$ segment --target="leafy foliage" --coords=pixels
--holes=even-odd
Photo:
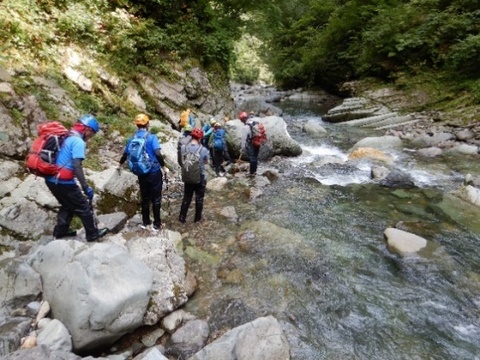
[[[265,41],[269,56],[266,60],[272,68],[278,82],[286,86],[311,85],[334,88],[342,81],[370,76],[391,79],[401,72],[443,71],[448,79],[479,79],[478,57],[480,49],[480,0],[409,0],[405,1],[395,0],[274,0],[268,10],[257,13],[257,19],[265,25],[257,34]]]

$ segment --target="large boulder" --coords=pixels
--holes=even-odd
[[[131,255],[139,260],[149,268],[153,274],[153,278],[152,293],[148,308],[144,317],[144,324],[151,325],[155,324],[164,316],[186,303],[188,299],[185,285],[186,275],[185,261],[177,249],[181,243],[181,236],[179,233],[170,231],[163,231],[162,236],[140,237],[132,241],[127,242],[128,249]]]
[[[5,316],[4,310],[11,310],[26,305],[31,301],[35,300],[42,292],[42,284],[40,276],[31,266],[19,258],[10,258],[0,261],[0,284],[3,284],[0,287],[0,315]]]
[[[253,321],[230,330],[221,337],[192,356],[188,360],[234,360],[238,359],[261,360],[285,360],[290,359],[290,350],[288,342],[277,320],[271,316],[259,318]]]
[[[302,150],[300,146],[296,141],[292,139],[287,129],[287,126],[283,118],[276,116],[269,116],[262,118],[253,118],[253,120],[262,123],[265,127],[268,140],[266,145],[262,146],[261,151],[267,151],[269,156],[281,155],[286,156],[297,156],[301,154]],[[231,120],[225,126],[225,128],[230,137],[231,141],[229,144],[230,149],[236,158],[240,153],[241,140],[244,124],[239,120]]]
[[[74,350],[83,351],[110,344],[125,334],[135,329],[143,324],[143,316],[147,307],[153,281],[151,270],[141,262],[131,256],[122,248],[116,245],[104,243],[87,244],[75,241],[56,240],[36,249],[29,258],[32,267],[41,274],[44,288],[44,299],[50,303],[53,317],[61,321],[71,333]]]

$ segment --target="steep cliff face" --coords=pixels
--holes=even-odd
[[[221,117],[233,115],[234,105],[225,75],[209,73],[199,67],[183,67],[179,64],[171,64],[168,77],[153,77],[148,74],[136,74],[127,79],[108,69],[108,64],[101,63],[95,56],[79,48],[69,47],[61,50],[63,58],[58,62],[59,66],[45,69],[34,63],[26,62],[21,66],[12,62],[0,62],[0,157],[21,160],[27,153],[30,141],[36,134],[38,124],[47,120],[57,120],[68,125],[74,122],[82,113],[89,112],[96,114],[102,124],[104,138],[108,138],[111,133],[127,134],[131,130],[133,116],[140,111],[149,114],[167,129],[173,129],[177,127],[180,111],[186,108],[192,108],[199,126],[202,121],[213,116]]]

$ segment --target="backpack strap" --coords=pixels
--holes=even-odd
[[[257,125],[256,124],[255,120],[250,122],[245,123],[250,127],[250,131],[247,137],[247,141],[251,143],[253,140],[253,126]]]

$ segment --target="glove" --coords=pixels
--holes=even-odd
[[[89,200],[92,200],[94,196],[94,191],[91,187],[87,186],[84,190],[85,195],[87,196]]]

